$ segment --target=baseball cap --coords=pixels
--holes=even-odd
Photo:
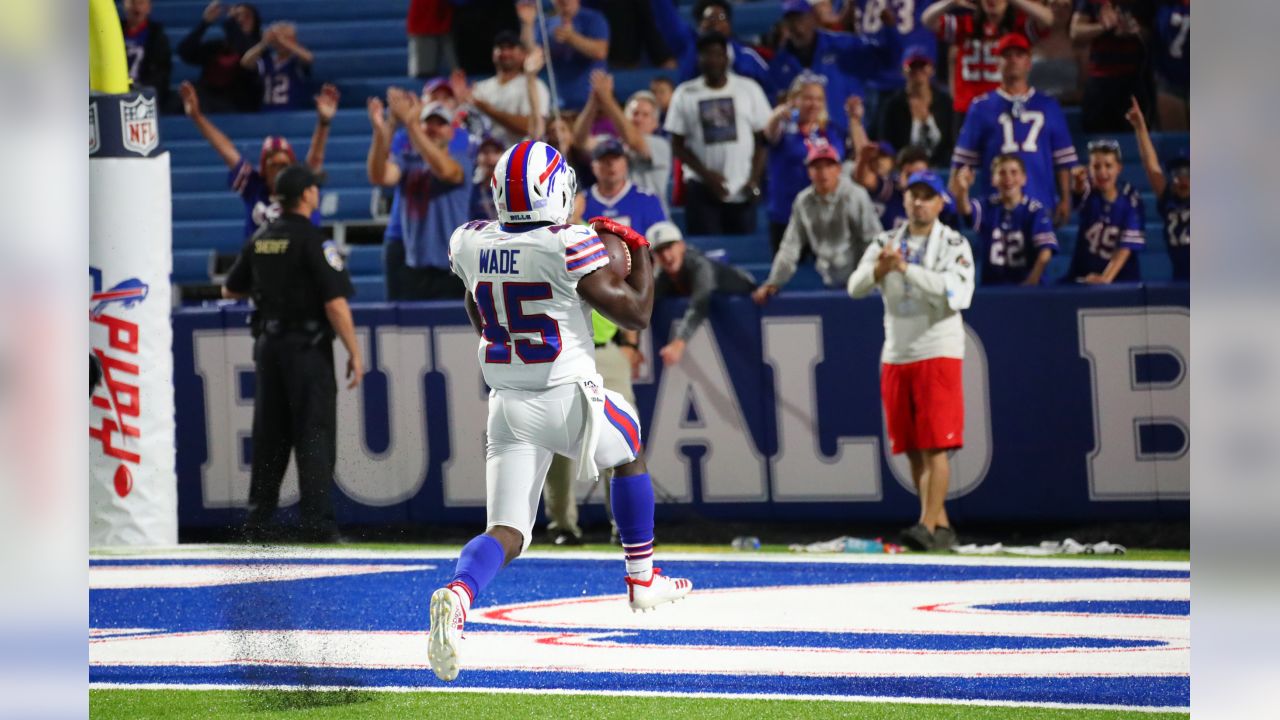
[[[807,0],[785,0],[782,4],[782,15],[784,16],[795,13],[809,13],[812,9],[812,4]]]
[[[523,46],[519,34],[511,30],[503,30],[494,35],[493,44],[494,47],[507,46]]]
[[[1170,174],[1176,174],[1182,171],[1189,171],[1190,167],[1190,161],[1189,154],[1184,152],[1180,152],[1171,157],[1168,163],[1168,170]]]
[[[593,160],[597,160],[610,155],[625,155],[625,149],[621,142],[615,137],[606,137],[597,143],[594,148],[592,154]]]
[[[435,117],[442,120],[447,123],[452,122],[453,117],[453,113],[445,103],[438,101],[425,104],[420,112],[420,120],[424,121],[431,117]]]
[[[650,226],[645,235],[651,246],[654,250],[671,243],[683,240],[683,236],[678,226],[672,222],[666,221],[660,221]]]
[[[828,143],[824,142],[812,145],[809,149],[805,161],[806,167],[817,161],[824,160],[828,160],[832,162],[839,163],[840,159],[834,147]]]
[[[485,134],[481,138],[476,148],[482,148],[486,146],[493,146],[501,151],[507,149],[503,142],[493,135],[489,134]]]
[[[321,173],[317,173],[305,165],[295,164],[284,168],[275,178],[275,193],[280,199],[282,204],[288,206],[298,199],[310,187],[323,185],[326,177]]]
[[[880,141],[876,145],[881,155],[891,157],[891,158],[896,156],[896,150],[892,144],[887,141]]]
[[[1012,49],[1019,49],[1030,52],[1031,47],[1030,42],[1025,36],[1020,33],[1009,33],[1000,38],[996,46],[995,50],[996,56],[1001,56],[1006,52]]]
[[[913,173],[908,177],[907,186],[908,189],[916,185],[924,185],[933,190],[936,194],[946,196],[946,188],[940,177],[931,171],[926,170]]]
[[[932,65],[934,61],[933,53],[929,52],[928,48],[923,45],[918,44],[907,47],[902,56],[902,59],[904,67],[909,67],[917,63],[927,63]]]
[[[421,97],[425,100],[429,100],[434,92],[438,90],[445,90],[453,97],[453,89],[449,84],[447,79],[443,78],[434,78],[425,83],[422,90]]]

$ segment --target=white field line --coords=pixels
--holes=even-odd
[[[1190,561],[1138,561],[1059,556],[1052,558],[915,554],[878,555],[862,554],[793,554],[730,552],[718,553],[689,553],[665,552],[658,546],[654,560],[689,561],[783,563],[870,564],[1104,568],[1174,570],[1190,570]],[[89,560],[136,559],[165,560],[255,559],[286,559],[455,560],[459,550],[371,550],[355,548],[305,548],[292,546],[185,545],[153,548],[101,548],[91,551]],[[520,556],[534,559],[621,560],[621,552],[597,551],[529,551]]]
[[[1105,704],[1097,704],[920,698],[888,696],[837,696],[796,694],[627,691],[549,689],[536,690],[507,688],[382,686],[371,687],[321,686],[303,686],[240,684],[90,683],[90,690],[173,690],[196,691],[231,690],[307,691],[312,692],[339,691],[358,691],[400,693],[418,693],[425,692],[499,694],[560,695],[695,698],[706,699],[853,702],[866,703],[892,703],[933,705],[986,706],[1080,710],[1110,710],[1153,713],[1188,713],[1188,707],[1151,707]]]

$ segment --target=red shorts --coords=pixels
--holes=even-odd
[[[964,410],[961,360],[954,358],[933,358],[905,364],[882,364],[881,389],[891,453],[898,454],[910,451],[951,449],[963,447]]]

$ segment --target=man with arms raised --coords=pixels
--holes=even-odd
[[[577,188],[575,173],[558,151],[545,143],[526,140],[509,149],[499,161],[492,183],[500,222],[474,221],[456,230],[450,242],[450,263],[468,289],[465,300],[468,315],[480,336],[478,355],[485,381],[492,388],[487,431],[487,530],[463,547],[452,581],[431,595],[429,657],[435,675],[449,682],[458,675],[461,633],[469,607],[499,570],[529,547],[545,474],[555,453],[578,458],[581,475],[598,478],[600,469],[613,468],[611,503],[626,561],[629,604],[633,610],[645,610],[686,596],[693,586],[688,580],[664,577],[652,563],[654,495],[641,450],[637,412],[618,394],[604,389],[595,365],[590,314],[592,308],[627,330],[645,329],[653,308],[652,266],[644,236],[605,218],[593,218],[590,227],[567,225]],[[598,232],[617,236],[629,248],[635,263],[625,281],[609,267],[609,253]]]

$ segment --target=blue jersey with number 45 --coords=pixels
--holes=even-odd
[[[1140,278],[1138,253],[1145,247],[1144,223],[1145,211],[1140,195],[1129,183],[1119,186],[1116,198],[1110,201],[1091,188],[1073,198],[1078,209],[1079,230],[1069,279],[1079,280],[1092,273],[1100,274],[1105,271],[1116,251],[1122,248],[1132,251],[1125,264],[1115,278],[1113,282],[1138,282]]]
[[[579,279],[609,264],[609,256],[602,241],[591,227],[571,225],[536,226],[528,229],[489,221],[472,221],[455,230],[450,241],[450,265],[474,298],[483,325],[478,354],[483,376],[490,388],[538,391],[574,382],[596,374],[590,308],[576,291]]]
[[[997,90],[978,97],[970,106],[953,154],[953,165],[973,166],[977,169],[981,187],[974,188],[983,193],[990,187],[988,178],[990,162],[1002,154],[1014,154],[1022,159],[1026,168],[1027,182],[1023,193],[1050,208],[1056,207],[1058,197],[1055,177],[1056,169],[1076,166],[1078,159],[1065,119],[1057,100],[1032,90],[1026,96],[1016,97]]]

